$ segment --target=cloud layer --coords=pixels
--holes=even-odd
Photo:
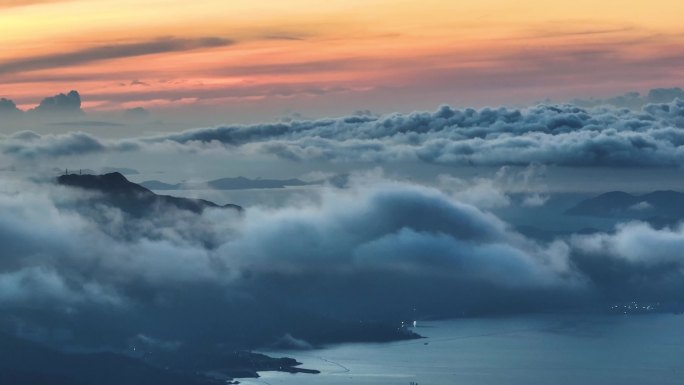
[[[680,224],[671,228],[656,229],[647,223],[639,222],[630,222],[618,226],[615,232],[573,236],[571,241],[576,252],[575,262],[608,297],[630,297],[636,300],[656,302],[683,302],[684,298],[681,294],[684,289],[684,259],[679,251],[684,244],[684,227]]]
[[[684,265],[677,251],[684,238],[681,228],[657,230],[639,222],[623,225],[614,232],[574,236],[543,243],[525,238],[493,215],[434,189],[380,178],[354,176],[348,189],[327,188],[316,198],[277,209],[251,207],[241,217],[232,210],[206,210],[201,214],[172,210],[156,210],[154,215],[133,218],[104,204],[85,205],[84,192],[37,182],[5,180],[0,191],[0,241],[4,245],[0,266],[0,328],[52,340],[84,346],[123,344],[134,336],[145,335],[164,340],[185,342],[222,341],[250,346],[273,343],[288,333],[297,338],[315,338],[315,319],[396,321],[408,317],[501,314],[584,308],[631,300],[682,301]],[[204,322],[210,313],[215,322]]]
[[[242,338],[223,326],[241,322],[233,312],[265,303],[277,304],[287,298],[285,303],[257,311],[267,320],[279,320],[272,333],[256,330],[264,341],[297,329],[297,324],[285,320],[303,312],[325,317],[391,320],[410,313],[421,296],[425,312],[451,314],[467,312],[513,312],[542,306],[550,293],[569,298],[583,287],[582,279],[568,264],[568,249],[561,244],[539,245],[510,231],[502,221],[469,205],[460,203],[435,190],[394,182],[373,183],[344,190],[329,189],[315,201],[278,210],[252,208],[242,218],[232,210],[206,210],[202,215],[168,209],[147,217],[133,218],[107,205],[85,205],[84,192],[26,181],[5,181],[0,192],[0,240],[4,247],[0,264],[0,309],[0,327],[19,327],[49,335],[64,327],[78,343],[93,344],[88,334],[97,328],[107,343],[140,334],[161,333],[147,321],[173,315],[162,338],[200,338],[184,328],[211,313],[225,324],[202,331],[203,338]],[[102,313],[118,319],[125,324],[92,324]],[[505,305],[511,297],[519,298],[515,306]],[[278,312],[291,315],[281,319],[271,312]],[[466,292],[481,294],[461,296]]]
[[[20,158],[106,151],[138,150],[143,151],[213,151],[224,149],[232,153],[252,155],[261,154],[294,161],[379,162],[413,161],[439,164],[489,166],[542,164],[581,167],[678,167],[684,159],[684,100],[676,99],[669,103],[649,104],[638,111],[609,107],[582,108],[572,105],[539,105],[524,109],[454,109],[445,105],[436,111],[388,115],[379,117],[367,115],[328,119],[295,121],[267,124],[218,126],[150,137],[113,140],[106,140],[82,133],[42,136],[24,133],[7,136],[0,141],[0,151]]]

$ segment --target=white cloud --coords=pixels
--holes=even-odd
[[[646,105],[641,111],[604,107],[581,108],[573,105],[540,105],[522,109],[491,108],[459,110],[444,106],[433,112],[417,112],[409,114],[392,114],[380,117],[362,116],[248,125],[230,125],[189,130],[178,133],[141,138],[105,140],[83,132],[58,135],[16,134],[0,139],[0,152],[21,159],[64,156],[105,151],[222,152],[249,155],[264,154],[294,161],[383,162],[410,161],[454,165],[473,165],[492,166],[546,164],[580,167],[678,167],[684,160],[684,100],[677,99],[668,103]]]

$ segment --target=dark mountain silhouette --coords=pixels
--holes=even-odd
[[[156,180],[149,180],[147,181],[141,182],[140,185],[151,190],[177,190],[182,189],[181,185],[179,184],[170,184],[166,183]]]
[[[303,186],[313,184],[297,179],[288,179],[284,180],[270,179],[251,179],[243,177],[237,177],[233,178],[224,178],[213,180],[203,183],[187,183],[169,184],[155,180],[146,181],[141,183],[142,186],[155,190],[188,190],[201,189],[230,190],[253,189],[272,189],[283,188],[291,186]]]
[[[203,378],[193,375],[169,371],[154,367],[130,357],[111,353],[73,354],[68,354],[60,352],[39,344],[0,333],[0,384],[23,385],[145,385],[149,384],[168,385],[207,385],[215,383]]]
[[[52,385],[139,385],[147,384],[164,385],[205,385],[223,383],[206,378],[204,373],[215,371],[231,378],[257,378],[260,371],[276,371],[315,374],[319,371],[300,367],[301,363],[291,358],[276,358],[257,353],[239,350],[224,343],[216,343],[223,340],[210,338],[203,343],[186,343],[173,350],[144,345],[138,346],[139,354],[134,357],[109,352],[87,353],[69,353],[0,332],[0,384],[25,385],[39,384]],[[238,312],[231,317],[247,320],[252,327],[243,326],[238,328],[241,334],[254,334],[247,339],[263,338],[263,334],[276,333],[282,336],[282,330],[275,331],[281,321],[293,326],[296,334],[305,336],[316,345],[347,342],[385,342],[421,338],[410,330],[379,323],[366,323],[334,321],[290,311],[274,317],[279,313],[259,308],[256,313],[247,309],[248,315]],[[222,320],[229,335],[236,324]],[[213,323],[196,317],[197,327]],[[295,319],[300,323],[287,322]],[[268,318],[261,318],[257,314]]]
[[[617,191],[606,193],[583,201],[566,211],[566,214],[608,218],[638,219],[652,221],[656,223],[668,223],[684,218],[684,193],[668,190],[666,191],[657,191],[642,195],[633,195],[625,192]]]
[[[156,194],[142,186],[129,181],[119,172],[100,175],[90,175],[68,174],[57,177],[57,182],[62,185],[97,191],[103,194],[101,196],[92,198],[95,202],[109,204],[135,216],[141,216],[155,211],[172,208],[200,213],[207,208],[227,208],[242,211],[241,206],[229,204],[221,206],[207,200],[184,198]]]

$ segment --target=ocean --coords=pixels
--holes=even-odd
[[[413,382],[422,385],[494,385],[579,384],[583,385],[638,384],[684,384],[684,316],[663,314],[618,316],[545,316],[418,322],[416,330],[424,339],[391,343],[370,344],[366,343],[344,344],[308,351],[263,351],[269,355],[293,357],[302,362],[302,367],[320,370],[319,375],[263,372],[260,379],[240,380],[244,384],[326,385],[330,384],[409,385]]]

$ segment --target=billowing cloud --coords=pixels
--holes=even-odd
[[[478,178],[474,180],[467,180],[447,175],[439,175],[437,181],[438,185],[441,190],[451,194],[461,201],[475,205],[477,207],[488,209],[508,206],[511,202],[505,191],[499,188],[494,180],[486,178]]]
[[[192,130],[177,134],[143,139],[147,143],[172,142],[191,147],[212,144],[218,144],[249,152],[265,153],[293,160],[374,161],[419,160],[424,162],[463,165],[550,164],[570,166],[650,166],[673,167],[681,165],[683,137],[680,132],[684,124],[684,101],[678,99],[670,103],[648,105],[640,112],[606,108],[584,109],[569,105],[558,106],[542,105],[522,110],[499,109],[457,110],[445,106],[432,113],[397,114],[380,117],[364,116],[248,126],[229,126]]]
[[[16,105],[12,100],[4,98],[0,98],[0,116],[5,117],[17,115],[21,113],[21,110],[18,109]]]
[[[156,139],[186,144],[219,143],[228,146],[295,160],[372,161],[419,160],[423,162],[462,165],[525,165],[533,163],[573,166],[606,166],[610,167],[647,166],[677,167],[682,161],[682,139],[679,131],[683,125],[684,102],[678,99],[670,103],[649,105],[639,112],[607,108],[585,109],[570,105],[541,105],[522,110],[512,110],[504,108],[476,110],[472,109],[456,110],[445,106],[432,113],[395,114],[378,118],[368,116],[249,126],[230,126],[193,130]]]
[[[37,107],[32,110],[33,112],[43,114],[56,114],[54,115],[74,114],[78,115],[84,113],[81,109],[81,99],[79,93],[73,90],[66,94],[61,93],[51,97],[44,98]]]
[[[514,171],[511,167],[503,166],[490,178],[478,177],[469,179],[465,179],[443,174],[438,176],[436,186],[442,191],[452,196],[459,201],[471,204],[482,209],[494,209],[509,206],[511,202],[510,193],[519,193],[523,194],[521,202],[523,206],[543,206],[549,197],[545,192],[546,186],[543,180],[545,176],[545,166],[538,164],[533,164],[519,171]]]
[[[29,131],[22,131],[2,138],[2,152],[15,158],[26,159],[86,154],[105,150],[108,146],[96,138],[90,135],[83,133],[75,132],[63,135],[42,135]]]
[[[64,329],[72,342],[92,346],[95,330],[100,344],[126,343],[140,334],[162,341],[192,342],[223,341],[250,346],[278,343],[287,333],[315,344],[320,338],[312,325],[322,319],[362,319],[392,321],[420,313],[438,316],[477,315],[561,310],[638,299],[658,301],[681,300],[683,261],[677,255],[684,238],[681,228],[656,229],[638,222],[622,225],[613,232],[571,236],[544,243],[525,238],[492,214],[458,200],[460,195],[376,175],[352,175],[347,189],[324,187],[317,196],[278,208],[250,207],[241,215],[232,210],[209,209],[199,214],[172,209],[154,210],[154,214],[132,217],[99,201],[83,199],[91,193],[39,182],[5,179],[0,190],[0,236],[4,251],[0,263],[0,328],[20,327],[49,335]],[[480,194],[495,197],[503,176],[499,174],[497,184],[480,183]],[[197,323],[211,313],[216,324]]]
[[[83,338],[95,327],[94,314],[111,313],[123,320],[125,338],[153,332],[142,319],[174,318],[161,338],[175,340],[191,338],[180,325],[191,323],[209,312],[222,321],[221,328],[201,331],[206,338],[232,334],[225,326],[242,322],[233,316],[236,306],[248,309],[258,303],[278,303],[285,295],[293,309],[273,308],[282,315],[274,318],[264,309],[262,316],[279,320],[271,335],[254,329],[251,342],[280,337],[297,326],[281,318],[303,305],[310,314],[390,320],[409,313],[420,296],[431,299],[423,302],[426,312],[443,314],[516,312],[540,307],[549,302],[551,293],[563,304],[583,291],[583,278],[570,266],[568,248],[561,243],[541,245],[521,237],[495,217],[432,189],[398,182],[359,180],[349,189],[326,189],[318,199],[280,209],[250,208],[241,217],[232,210],[206,210],[201,214],[162,209],[153,215],[133,218],[105,204],[89,205],[81,192],[45,183],[6,180],[0,192],[0,240],[4,246],[0,267],[0,308],[4,308],[0,326],[20,319],[39,328],[68,327],[76,339]],[[121,325],[97,324],[103,337],[115,339]],[[65,306],[73,313],[61,325]],[[518,298],[515,306],[506,305],[511,298]],[[297,337],[311,338],[298,330]]]
[[[252,125],[232,125],[195,129],[157,136],[114,140],[103,140],[88,134],[79,134],[81,138],[100,145],[99,151],[143,150],[199,152],[224,148],[232,153],[268,155],[294,161],[373,162],[389,163],[407,161],[464,166],[551,165],[578,167],[679,167],[684,160],[684,100],[676,99],[670,103],[649,104],[639,111],[606,107],[582,108],[571,105],[539,105],[524,109],[493,108],[460,110],[444,106],[433,112],[421,112],[380,116],[358,115],[332,119],[304,120]],[[91,147],[75,148],[71,151],[48,151],[49,147],[65,141],[74,134],[34,136],[23,143],[18,136],[6,137],[0,144],[0,152],[19,155],[36,153],[31,148],[40,147],[45,155],[72,154],[91,151]]]
[[[670,228],[657,229],[646,223],[640,222],[630,222],[618,226],[614,232],[589,235],[576,235],[572,237],[573,248],[576,252],[575,262],[596,285],[612,298],[621,298],[630,297],[635,300],[658,302],[683,302],[681,294],[684,289],[684,259],[680,251],[684,245],[684,228],[681,224]]]
[[[81,102],[80,94],[77,91],[73,90],[66,94],[62,93],[42,99],[39,105],[29,111],[29,112],[47,116],[82,115]],[[4,117],[21,116],[24,111],[20,110],[12,100],[0,98],[0,113]]]

